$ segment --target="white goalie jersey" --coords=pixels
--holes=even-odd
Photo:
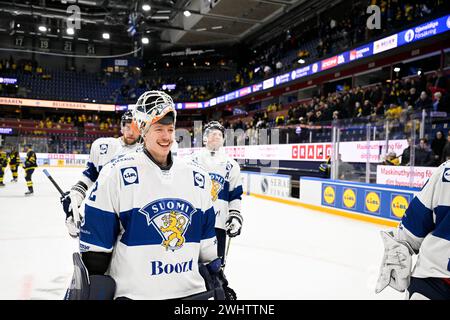
[[[216,152],[211,152],[205,148],[192,155],[191,161],[200,165],[208,172],[212,181],[212,187],[211,194],[213,201],[214,209],[216,213],[216,228],[222,229],[226,229],[225,224],[229,216],[235,214],[241,219],[241,203],[243,191],[241,181],[239,164],[233,159],[226,155],[222,147]]]
[[[396,239],[407,241],[416,252],[419,252],[417,261],[411,276],[419,278],[426,278],[430,277],[443,278],[450,278],[450,161],[447,162],[438,167],[421,191],[413,198],[402,219],[396,235]]]
[[[142,144],[136,143],[132,145],[128,145],[123,141],[122,137],[116,138],[106,137],[96,139],[92,144],[90,151],[89,159],[87,163],[86,168],[83,172],[83,177],[82,181],[89,187],[96,181],[102,168],[109,162],[116,157],[132,152],[142,150]]]
[[[206,291],[205,282],[199,272],[198,263],[208,263],[217,258],[217,249],[214,225],[215,216],[210,195],[211,183],[207,172],[195,165],[174,157],[172,166],[167,170],[161,170],[144,151],[128,154],[109,163],[101,172],[91,192],[86,196],[85,217],[80,230],[80,252],[112,252],[112,258],[108,272],[115,281],[117,286],[115,297],[126,297],[132,299],[170,299],[184,297]]]

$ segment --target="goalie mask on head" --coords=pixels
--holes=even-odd
[[[164,124],[171,124],[175,125],[176,119],[176,110],[172,98],[164,92],[160,91],[147,91],[140,96],[133,111],[134,124],[139,133],[143,136],[147,133],[151,125],[157,122]]]

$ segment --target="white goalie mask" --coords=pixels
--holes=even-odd
[[[175,126],[176,119],[176,112],[174,103],[171,97],[163,91],[147,91],[140,96],[133,110],[133,115],[134,123],[141,136],[145,136],[151,125],[159,121],[171,113],[172,113],[173,117],[167,117]]]

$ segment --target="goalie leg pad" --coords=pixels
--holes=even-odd
[[[101,275],[94,275],[90,276],[87,269],[82,260],[80,253],[77,252],[73,254],[74,272],[70,286],[66,293],[65,300],[113,300],[116,288],[115,280],[109,276]]]

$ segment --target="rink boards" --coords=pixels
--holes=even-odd
[[[374,223],[392,226],[397,226],[410,202],[419,189],[413,188],[353,182],[307,177],[300,177],[300,199],[291,197],[290,193],[291,177],[286,175],[242,171],[241,175],[243,188],[245,194],[297,206]]]
[[[355,218],[365,220],[369,220],[375,222],[392,221],[397,222],[401,220],[411,200],[420,189],[377,184],[371,184],[307,177],[300,178],[300,202],[322,208],[326,210],[336,210],[351,214],[356,214]]]

